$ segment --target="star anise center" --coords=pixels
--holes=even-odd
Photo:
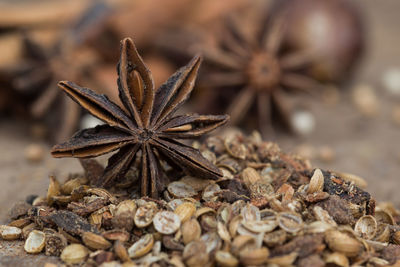
[[[151,130],[147,129],[143,129],[141,133],[138,136],[139,140],[143,143],[148,141],[153,137],[155,133]]]
[[[278,84],[280,80],[281,70],[280,65],[278,59],[269,53],[265,52],[258,52],[253,54],[249,62],[247,75],[250,83],[254,89],[259,90],[273,90]]]

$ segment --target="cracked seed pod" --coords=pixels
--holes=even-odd
[[[319,80],[329,82],[336,82],[341,81],[347,78],[350,72],[361,56],[364,44],[364,36],[363,27],[359,11],[350,1],[344,0],[288,0],[284,1],[278,1],[277,13],[283,13],[286,21],[286,30],[284,38],[284,42],[289,49],[314,51],[317,55],[317,59],[312,63],[308,70],[311,76]]]
[[[43,249],[45,245],[45,235],[42,231],[34,230],[33,231],[29,233],[28,237],[25,242],[24,248],[27,253],[34,254],[40,253]]]
[[[72,244],[66,247],[65,247],[60,256],[62,261],[68,264],[77,264],[83,262],[87,257],[89,253],[89,250],[84,246],[80,244]]]
[[[325,240],[331,250],[342,253],[349,257],[352,257],[358,255],[358,254],[361,250],[362,246],[360,242],[356,239],[352,237],[351,237],[347,234],[337,230],[330,230],[326,232],[325,233]]]
[[[85,232],[82,236],[82,240],[85,245],[91,249],[96,250],[105,250],[109,248],[112,244],[103,237],[104,236],[99,235],[89,232]]]
[[[357,235],[358,235],[362,238],[367,239],[373,239],[375,236],[377,232],[378,226],[377,222],[373,216],[369,215],[365,215],[361,217],[360,217],[356,223],[354,229]]]

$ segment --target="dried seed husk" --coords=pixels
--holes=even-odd
[[[56,203],[58,205],[66,205],[72,202],[72,197],[69,195],[61,195],[57,196],[52,196],[51,199],[51,203]]]
[[[322,191],[324,186],[324,176],[321,170],[316,168],[310,180],[310,182],[308,186],[307,194],[311,194]]]
[[[153,219],[158,210],[157,206],[154,202],[149,202],[144,205],[139,207],[134,215],[134,219],[135,225],[139,228],[143,228],[149,226],[153,221]]]
[[[209,260],[209,256],[207,253],[207,249],[205,243],[201,240],[196,240],[198,241],[193,241],[186,245],[183,252],[182,257],[187,266],[202,266],[206,265]]]
[[[275,264],[279,266],[292,266],[298,255],[298,253],[297,252],[294,252],[284,255],[272,257],[267,259],[267,263],[271,264]]]
[[[232,254],[236,256],[239,256],[240,251],[241,251],[247,248],[256,248],[256,244],[255,243],[256,241],[254,237],[249,235],[241,235],[237,236],[233,239],[231,249]]]
[[[318,221],[320,221],[324,222],[333,226],[337,226],[337,224],[333,219],[328,212],[321,207],[319,206],[314,206],[313,209],[313,213],[315,217]]]
[[[89,253],[89,250],[84,246],[80,244],[72,244],[66,247],[63,250],[60,257],[62,261],[68,264],[78,264],[84,262],[87,257]]]
[[[129,246],[128,253],[130,258],[138,258],[143,256],[150,252],[153,247],[154,243],[154,238],[152,234],[147,234],[142,237],[130,247]]]
[[[102,234],[104,238],[114,241],[118,240],[122,242],[125,242],[129,240],[130,238],[130,234],[124,230],[120,229],[115,229],[107,231]]]
[[[368,261],[368,263],[372,265],[373,266],[388,266],[389,264],[390,263],[386,260],[381,258],[375,257],[371,257]]]
[[[377,223],[374,217],[370,215],[365,215],[361,217],[360,217],[356,223],[354,229],[354,230],[361,238],[368,239],[373,239],[375,236],[378,228]]]
[[[225,267],[234,267],[238,266],[239,262],[233,255],[226,251],[224,251],[218,250],[215,255],[215,259],[217,263],[218,266]]]
[[[259,221],[261,217],[259,209],[255,206],[251,204],[248,204],[242,208],[241,212],[242,218],[243,216],[243,221]]]
[[[266,233],[263,238],[263,242],[269,247],[274,247],[280,245],[281,245],[285,242],[287,238],[287,232],[281,229],[268,233]]]
[[[334,266],[344,267],[348,267],[349,265],[349,261],[347,257],[344,254],[336,252],[331,253],[327,254],[324,257],[325,262],[328,263],[336,265]]]
[[[230,155],[235,158],[243,160],[246,159],[247,151],[246,146],[243,144],[239,143],[236,139],[232,138],[233,139],[227,138],[224,142],[225,148],[229,155]]]
[[[351,237],[347,234],[337,230],[329,230],[325,232],[325,240],[331,250],[335,252],[339,252],[344,254],[349,257],[352,257],[358,255],[358,254],[361,250],[362,246],[360,242],[356,239],[352,237]]]
[[[199,239],[201,235],[201,227],[199,223],[196,219],[192,218],[182,224],[181,230],[183,243],[186,245],[187,244],[191,242]]]
[[[166,235],[175,233],[180,227],[181,226],[181,222],[179,216],[173,212],[167,211],[161,211],[156,214],[153,219],[153,224],[155,228],[159,233],[166,234]]]
[[[25,240],[28,237],[29,233],[37,227],[35,223],[32,223],[26,226],[22,229],[22,236]]]
[[[333,228],[334,227],[333,225],[326,222],[320,221],[315,221],[305,226],[305,232],[307,233],[314,234],[319,233],[323,233],[328,230]]]
[[[261,180],[261,176],[260,175],[254,168],[248,167],[242,171],[241,176],[244,182],[248,187],[253,184]]]
[[[189,219],[194,215],[196,211],[196,207],[193,203],[189,202],[184,202],[176,208],[174,212],[178,215],[182,223],[183,223]]]
[[[128,232],[131,231],[134,225],[134,218],[136,210],[136,203],[132,200],[125,200],[118,204],[114,212],[114,215],[112,219],[112,223],[114,227],[114,228],[118,228],[127,230]]]
[[[280,212],[277,217],[277,221],[280,228],[290,233],[295,233],[299,231],[303,228],[303,221],[300,215],[295,213],[284,212]]]
[[[242,250],[239,254],[239,258],[241,263],[245,265],[259,265],[263,264],[267,262],[269,256],[269,252],[268,248],[264,247],[256,249],[248,249]]]
[[[102,223],[103,217],[103,212],[99,212],[97,211],[95,212],[90,214],[90,217],[89,215],[88,220],[90,224],[96,226],[99,230],[100,228]]]
[[[364,179],[356,175],[348,173],[340,172],[334,172],[333,174],[337,176],[346,181],[351,182],[352,182],[357,186],[363,189],[366,189],[368,184]]]
[[[260,221],[243,221],[242,224],[246,229],[255,233],[266,233],[270,232],[274,230],[278,224],[276,220],[264,220]]]
[[[217,232],[221,239],[228,243],[230,243],[231,239],[231,237],[227,228],[225,224],[221,222],[218,222],[217,225]]]
[[[374,241],[381,242],[388,242],[390,238],[391,233],[389,225],[385,224],[379,224],[377,230],[377,232],[375,236]]]
[[[61,192],[65,195],[70,195],[74,189],[79,187],[79,186],[87,184],[88,182],[87,178],[81,177],[77,178],[75,178],[68,181],[63,184],[60,189],[61,189]]]
[[[117,240],[114,244],[114,245],[113,249],[117,257],[123,262],[131,261],[127,250],[123,244],[120,240]]]
[[[211,152],[213,151],[208,150],[205,150],[201,151],[202,156],[206,158],[207,160],[213,164],[216,164],[217,159],[215,153]]]
[[[21,229],[26,226],[30,224],[31,223],[31,219],[27,218],[22,218],[14,220],[7,225],[10,226],[17,227]]]
[[[49,184],[47,192],[47,203],[52,206],[53,200],[54,202],[53,197],[58,196],[61,194],[61,188],[60,184],[57,179],[53,176],[48,177],[50,178]]]
[[[216,232],[207,232],[200,237],[200,241],[201,240],[205,243],[206,247],[206,252],[209,254],[214,254],[215,251],[220,249],[221,245],[222,245],[222,241],[221,239]]]
[[[173,194],[171,195],[177,198],[181,198],[192,197],[196,195],[197,193],[191,185],[190,187],[190,185],[180,181],[176,181],[169,184],[167,188],[169,193]]]
[[[0,225],[0,237],[4,239],[5,240],[15,240],[20,238],[21,237],[22,231],[21,229],[17,227],[4,225]]]
[[[105,250],[109,248],[112,244],[103,237],[103,236],[89,232],[84,232],[82,235],[82,240],[85,245],[91,249],[96,250]]]
[[[398,245],[400,245],[400,231],[395,231],[392,236],[393,242]]]
[[[221,191],[221,189],[219,185],[217,184],[210,184],[204,189],[202,195],[202,199],[207,202],[214,201],[216,201],[218,198],[218,196],[216,196],[216,193]]]
[[[375,211],[374,217],[378,223],[383,223],[391,225],[394,225],[395,223],[393,216],[388,212],[387,211],[380,208],[376,208]]]
[[[28,237],[25,242],[24,246],[24,250],[28,253],[32,254],[36,254],[41,252],[45,246],[45,233],[41,232],[43,231],[34,230],[29,233]]]
[[[179,180],[182,182],[188,185],[193,188],[196,192],[203,190],[211,183],[215,183],[214,181],[190,176],[185,176]]]
[[[196,211],[195,216],[197,218],[203,215],[209,213],[214,214],[217,212],[213,209],[208,207],[203,207],[201,208],[200,208]]]
[[[241,224],[243,220],[243,219],[242,215],[236,215],[230,222],[228,228],[229,232],[232,237],[235,237],[238,229]]]

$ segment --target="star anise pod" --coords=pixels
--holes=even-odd
[[[71,82],[60,81],[59,85],[64,92],[93,115],[107,124],[79,131],[67,142],[54,146],[51,152],[54,157],[76,157],[80,158],[95,157],[116,150],[120,150],[110,158],[107,166],[102,176],[96,183],[101,186],[111,185],[114,179],[123,176],[134,163],[139,151],[141,151],[141,194],[156,198],[163,185],[160,183],[161,167],[157,158],[162,158],[172,163],[173,166],[177,165],[186,173],[202,178],[215,179],[222,176],[220,170],[201,155],[199,151],[176,140],[179,139],[196,138],[226,123],[228,119],[227,115],[214,116],[194,115],[181,115],[173,116],[176,111],[188,98],[193,88],[201,60],[197,55],[190,63],[176,72],[162,85],[156,91],[150,70],[146,67],[135,46],[131,39],[127,38],[122,41],[120,61],[117,67],[119,96],[124,107],[120,107],[112,102],[104,95],[100,95],[89,89],[81,87]]]
[[[199,100],[201,108],[214,109],[231,115],[231,124],[242,124],[246,117],[246,126],[255,116],[259,128],[264,135],[271,133],[276,122],[280,122],[285,128],[292,130],[290,120],[289,93],[300,91],[313,92],[320,84],[305,71],[307,67],[315,58],[311,51],[287,51],[283,46],[282,40],[285,30],[285,21],[282,16],[275,16],[273,9],[266,10],[258,5],[253,4],[245,15],[237,13],[225,18],[219,30],[217,25],[213,30],[206,33],[200,28],[196,31],[191,29],[192,33],[182,30],[183,34],[171,33],[172,37],[177,35],[187,49],[187,55],[196,52],[201,52],[207,65],[206,71],[201,75],[200,84],[204,81],[205,85],[200,87],[203,91],[198,94],[205,96]],[[171,46],[171,42],[164,42],[160,47],[173,52],[176,46]],[[219,108],[229,106],[223,112]],[[210,103],[207,107],[205,103]]]

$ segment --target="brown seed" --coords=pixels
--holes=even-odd
[[[130,234],[124,230],[116,229],[111,230],[107,231],[102,234],[106,239],[114,241],[118,240],[122,242],[125,242],[129,240],[130,238]]]
[[[284,230],[290,233],[295,233],[299,231],[303,228],[303,221],[300,215],[295,213],[281,212],[280,214],[279,212],[277,219],[279,227]]]
[[[63,250],[60,257],[62,261],[68,264],[78,264],[84,262],[87,257],[89,253],[89,250],[84,246],[80,244],[72,244],[66,247]]]
[[[134,218],[136,210],[136,203],[132,200],[125,200],[118,204],[114,213],[114,215],[112,219],[112,223],[115,228],[119,228],[127,230],[128,232],[131,231],[134,225]]]
[[[96,250],[105,250],[109,248],[112,244],[103,237],[104,236],[99,235],[89,232],[84,232],[82,235],[82,240],[85,245],[91,249]]]
[[[260,175],[254,168],[248,167],[242,171],[241,176],[244,182],[247,186],[249,186],[261,180],[261,176]]]
[[[123,244],[120,240],[117,240],[114,244],[114,251],[117,257],[123,262],[131,261],[127,250]]]
[[[143,256],[150,252],[153,247],[154,243],[154,239],[152,234],[147,234],[143,236],[128,249],[128,253],[130,258],[138,258]]]
[[[218,266],[227,267],[234,267],[238,266],[239,262],[233,255],[228,252],[219,250],[221,251],[217,251],[215,255],[215,259],[218,265]]]
[[[216,194],[216,193],[221,191],[221,189],[219,185],[217,184],[210,184],[204,189],[202,195],[202,199],[207,202],[215,201],[219,198],[218,197]]]
[[[206,187],[211,183],[215,183],[214,181],[190,176],[185,176],[179,180],[182,182],[188,185],[193,188],[196,192],[198,192],[202,190]]]
[[[285,255],[277,256],[268,259],[267,262],[270,264],[275,264],[279,266],[292,266],[298,255],[298,253],[297,252],[293,252]]]
[[[60,256],[64,248],[68,245],[68,241],[67,240],[63,235],[54,231],[52,232],[46,232],[46,237],[45,254],[48,256]]]
[[[0,226],[0,237],[4,239],[5,240],[14,240],[19,239],[22,233],[21,229],[13,226],[1,225]]]
[[[307,194],[312,194],[317,192],[321,192],[323,190],[324,182],[324,176],[321,170],[316,168],[310,180],[309,186],[307,192]]]
[[[166,234],[166,235],[175,233],[179,228],[181,224],[181,223],[180,219],[178,215],[172,212],[168,211],[161,211],[156,214],[153,219],[153,224],[155,228],[159,233]]]
[[[47,193],[47,201],[50,206],[53,202],[54,202],[53,197],[58,196],[61,194],[60,187],[60,185],[56,178],[54,176],[50,176],[50,180]]]
[[[333,264],[336,266],[343,267],[348,267],[349,265],[349,261],[347,257],[343,254],[342,253],[334,252],[335,253],[330,253],[325,255],[324,259],[326,263]]]
[[[182,223],[183,223],[193,216],[194,215],[196,211],[196,207],[193,203],[189,202],[184,202],[176,208],[174,212],[178,215]]]
[[[287,234],[286,231],[282,230],[278,230],[268,233],[266,233],[263,238],[263,242],[269,247],[274,247],[280,245],[281,245],[285,242],[287,238]]]
[[[182,257],[187,266],[197,266],[202,266],[206,265],[209,259],[209,256],[206,251],[206,246],[204,242],[200,240],[196,241],[193,241],[186,245],[183,252]]]
[[[380,208],[376,208],[375,211],[374,217],[378,223],[383,223],[391,225],[394,225],[395,223],[393,216],[388,212],[387,211]]]
[[[192,218],[182,224],[181,230],[182,234],[182,238],[183,242],[185,245],[191,242],[199,239],[201,235],[201,228],[199,223],[196,219]]]
[[[27,253],[33,254],[40,253],[43,249],[45,245],[45,235],[42,231],[34,230],[29,233],[28,237],[25,242],[24,249]]]
[[[329,230],[325,232],[325,240],[331,250],[337,252],[345,254],[347,256],[352,257],[358,255],[362,247],[358,240],[354,239],[356,238],[351,237],[347,234],[337,230]]]
[[[399,245],[400,245],[400,231],[397,231],[393,233],[392,238],[394,242],[395,243]]]
[[[259,265],[263,264],[267,262],[269,256],[269,252],[268,248],[264,247],[257,249],[248,249],[242,250],[239,254],[240,262],[245,265]]]
[[[356,223],[354,229],[354,230],[361,238],[368,239],[372,239],[375,237],[377,230],[378,226],[376,221],[374,217],[370,215],[365,215],[361,217],[360,217]]]
[[[17,227],[21,229],[32,222],[31,221],[29,218],[22,218],[20,219],[14,220],[7,225],[10,226]]]
[[[75,189],[81,186],[82,185],[86,184],[89,181],[85,178],[81,177],[79,178],[75,178],[68,181],[64,183],[61,187],[61,192],[66,195],[70,195],[74,189]]]
[[[255,239],[253,236],[245,235],[240,235],[235,237],[232,243],[231,249],[231,253],[232,251],[233,255],[238,256],[241,251],[248,248],[255,248]]]

